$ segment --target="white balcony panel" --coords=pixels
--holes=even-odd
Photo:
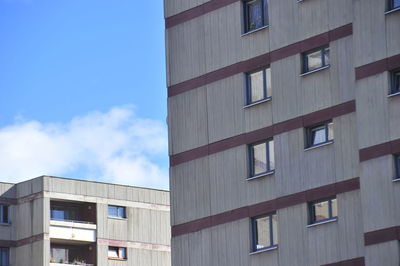
[[[96,242],[96,225],[76,222],[60,221],[50,221],[50,233],[49,231],[50,238],[57,239],[71,240],[78,241],[92,242]]]

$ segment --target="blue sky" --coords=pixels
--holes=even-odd
[[[130,0],[0,0],[0,145],[0,156],[9,160],[0,159],[0,168],[8,168],[0,172],[0,180],[15,182],[42,174],[56,175],[161,188],[167,188],[167,179],[166,100],[163,0],[139,2]],[[21,171],[21,164],[31,166]],[[107,165],[111,162],[116,162],[113,167]],[[128,163],[139,166],[131,168]],[[93,140],[93,145],[85,145]],[[88,160],[95,156],[98,160]]]

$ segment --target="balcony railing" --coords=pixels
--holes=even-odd
[[[85,222],[70,221],[58,220],[50,220],[50,229],[49,234],[50,238],[57,239],[72,240],[79,241],[92,242],[96,242],[96,224],[93,224]]]
[[[94,264],[78,264],[80,263],[76,264],[75,262],[75,264],[63,263],[50,263],[50,266],[67,266],[72,265],[77,266],[75,265],[86,266],[94,266]]]

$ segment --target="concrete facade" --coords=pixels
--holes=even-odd
[[[14,266],[59,266],[76,264],[101,266],[136,265],[162,266],[170,265],[170,233],[169,192],[165,191],[128,186],[44,176],[16,184],[0,183],[0,202],[2,206],[8,206],[9,212],[9,222],[0,224],[0,246],[9,248],[9,264],[0,264]],[[117,206],[126,213],[118,217],[110,216],[109,206]],[[112,257],[109,246],[125,252],[126,257]],[[60,252],[67,255],[68,261],[59,257]]]
[[[400,183],[395,180],[394,154],[400,154],[400,95],[389,95],[390,73],[400,67],[400,9],[389,10],[389,0],[268,0],[269,24],[251,33],[243,33],[245,1],[231,0],[165,0],[169,143],[172,239],[172,266],[238,266],[249,265],[294,266],[345,265],[400,266]],[[251,220],[259,215],[277,213],[279,242],[276,248],[252,252],[252,235]],[[275,169],[266,175],[249,180],[249,145],[273,138],[274,146]],[[246,107],[246,73],[263,68],[271,68],[272,98]],[[336,196],[338,212],[337,219],[309,227],[310,203]],[[302,76],[302,56],[306,51],[329,45],[330,66]],[[306,129],[325,121],[333,121],[333,141],[312,149],[305,149]]]

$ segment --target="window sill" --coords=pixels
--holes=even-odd
[[[241,35],[242,37],[256,32],[267,28],[270,26],[268,25],[264,25],[266,26],[263,26],[259,28],[246,32]]]
[[[388,98],[393,97],[399,95],[400,95],[400,91],[398,92],[392,93],[387,95]]]
[[[320,225],[329,223],[334,222],[335,222],[339,219],[336,217],[334,218],[330,218],[332,219],[325,220],[311,224],[307,225],[308,228]]]
[[[127,259],[121,258],[108,257],[108,260],[125,261],[127,261]]]
[[[307,151],[317,148],[329,145],[335,142],[332,140],[327,142],[326,142],[312,146],[305,148],[304,151]]]
[[[397,177],[392,180],[394,182],[400,182],[400,177]]]
[[[0,223],[0,226],[11,226],[11,223]]]
[[[242,107],[245,109],[265,102],[271,101],[272,97],[267,97],[269,98],[266,98],[262,100],[248,104]]]
[[[400,7],[398,7],[387,11],[384,13],[385,15],[393,13],[400,10]]]
[[[119,217],[108,216],[109,219],[122,220],[127,220],[127,218],[123,218]]]
[[[310,74],[321,71],[325,69],[330,68],[330,65],[329,64],[327,65],[313,70],[300,74],[300,77],[309,75]]]
[[[274,250],[275,250],[279,247],[276,245],[274,246],[273,246],[263,249],[255,251],[249,253],[249,255],[253,255],[269,251]]]
[[[271,171],[266,172],[258,175],[246,178],[247,181],[249,181],[260,178],[271,175],[275,173],[275,170],[271,170]]]

